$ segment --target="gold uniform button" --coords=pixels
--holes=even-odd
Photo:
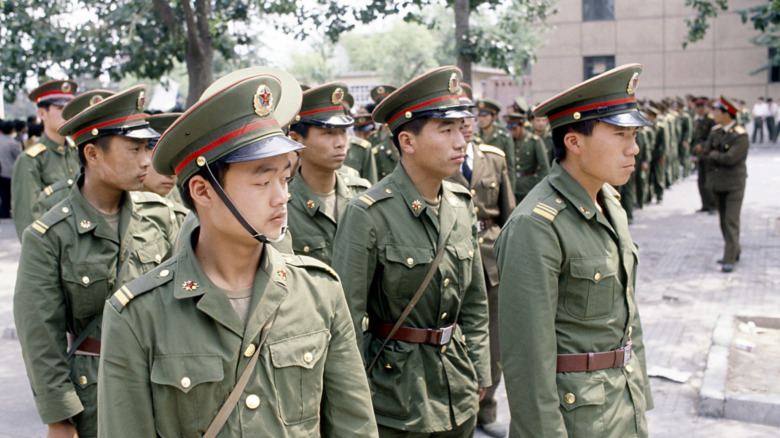
[[[248,358],[253,356],[256,350],[256,348],[254,344],[249,344],[244,353],[244,356]]]
[[[407,260],[407,264],[409,265],[413,265],[414,263],[414,259],[410,257]]]
[[[64,213],[68,213],[69,211],[68,207],[62,207],[61,211]]]
[[[594,279],[597,281],[600,280],[601,276],[602,275],[598,272],[594,275]]]
[[[79,384],[82,385],[82,386],[87,384],[88,382],[87,377],[82,375],[82,376],[79,377]]]
[[[446,319],[446,318],[448,314],[447,312],[443,312],[441,316],[442,321],[443,320]]]
[[[630,375],[633,371],[633,367],[630,365],[626,365],[625,367],[626,373],[627,371]]]
[[[73,184],[73,180],[72,179],[68,179],[67,182],[68,185],[72,185]]]
[[[446,346],[442,346],[440,350],[441,353],[445,353],[447,349],[447,346],[445,345]]]
[[[180,383],[183,388],[189,388],[191,385],[191,379],[185,376],[185,377],[182,378]]]
[[[468,255],[470,259],[471,258],[474,256],[474,252],[473,251],[469,251]]]
[[[385,192],[388,194],[392,194],[392,190],[388,188],[389,189],[385,189]],[[383,173],[384,175],[384,172]]]
[[[88,276],[83,276],[82,278],[82,282],[83,284],[87,284],[91,281],[90,280]]]
[[[477,206],[474,207],[474,212],[477,213],[479,212],[479,207]]]
[[[576,399],[575,395],[571,393],[567,393],[566,395],[565,393],[564,399],[565,403],[569,404],[573,404],[576,400]]]
[[[159,276],[162,277],[167,277],[170,273],[170,271],[166,269],[160,271]]]
[[[449,285],[450,284],[450,280],[449,278],[445,278],[443,282],[443,286],[445,287]]]
[[[160,254],[156,254],[155,256],[155,260],[158,262],[160,262],[162,260],[162,256]]]
[[[313,359],[313,356],[311,352],[306,352],[303,357],[303,360],[307,363],[311,363]]]
[[[471,189],[470,193],[472,194],[470,195],[476,195],[476,191],[475,189]]]
[[[248,409],[252,409],[253,410],[260,406],[260,398],[256,395],[252,394],[247,397],[245,402]]]
[[[303,252],[306,253],[308,253],[310,249],[308,246],[304,246],[303,248]]]
[[[480,237],[479,239],[478,237],[478,243],[482,244],[483,242],[484,244],[484,238]]]
[[[384,365],[384,368],[389,370],[393,368],[391,364],[388,363]]]
[[[556,203],[561,204],[562,204],[563,201],[559,198],[556,198],[555,201]]]

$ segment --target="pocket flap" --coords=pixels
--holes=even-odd
[[[308,236],[295,234],[293,241],[293,245],[296,249],[301,248],[308,247],[312,250],[314,250],[326,248],[327,242],[320,236]]]
[[[609,256],[595,256],[597,257],[573,258],[570,262],[570,271],[572,277],[580,279],[587,279],[597,283],[605,279],[617,275],[617,265],[612,263]]]
[[[425,264],[426,265],[431,263],[433,259],[433,253],[430,248],[409,246],[394,246],[388,245],[386,248],[386,256],[389,261],[395,262],[403,265],[410,269],[416,266]]]
[[[326,350],[330,339],[330,333],[325,329],[320,331],[301,335],[277,341],[269,345],[272,362],[275,368],[282,368],[292,366],[297,366],[308,369],[312,369],[322,356]]]
[[[213,354],[187,355],[180,355],[158,356],[154,358],[150,378],[153,383],[175,387],[186,393],[201,383],[223,381],[224,375],[222,361],[219,355]]]
[[[106,280],[108,277],[107,272],[107,267],[105,263],[89,263],[75,264],[63,263],[62,268],[62,276],[65,281],[87,287],[99,280]]]
[[[151,242],[136,250],[140,262],[145,263],[161,263],[168,252],[168,246],[167,242],[161,240],[159,241]]]
[[[462,260],[473,259],[475,250],[472,241],[469,239],[465,239],[461,241],[454,244],[455,250],[458,258]]]
[[[600,405],[605,403],[605,394],[604,383],[598,380],[591,378],[584,378],[577,376],[567,376],[559,375],[557,380],[558,392],[561,407],[568,411],[575,409],[580,406],[593,405]]]

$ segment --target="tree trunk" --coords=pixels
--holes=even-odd
[[[464,40],[468,36],[469,28],[470,7],[469,0],[454,0],[455,28],[456,47],[458,52],[457,61],[457,66],[463,71],[463,77],[462,81],[468,83],[476,89],[475,84],[472,83],[472,56],[461,53],[464,46],[468,45],[468,42]]]
[[[188,93],[185,110],[193,105],[199,98],[205,89],[214,81],[213,72],[214,68],[213,57],[213,46],[204,44],[194,50],[190,48],[194,45],[198,45],[200,41],[188,41],[188,46],[186,52],[186,62],[189,81]]]

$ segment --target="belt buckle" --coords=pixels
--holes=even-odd
[[[629,364],[631,357],[632,345],[631,341],[628,341],[621,349],[624,351],[623,366],[624,367]]]
[[[441,337],[439,343],[439,345],[445,345],[449,343],[452,337],[454,326],[455,325],[448,325],[448,326],[440,328],[441,333]]]

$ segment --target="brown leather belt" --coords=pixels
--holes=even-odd
[[[588,372],[611,368],[620,368],[625,366],[629,363],[631,355],[631,341],[616,350],[606,352],[594,353],[572,354],[557,354],[557,372]]]
[[[88,353],[93,354],[100,355],[101,345],[101,341],[97,339],[87,337],[78,347],[75,354],[81,354]],[[67,331],[68,349],[72,348],[71,347],[78,337],[78,336]]]
[[[532,171],[518,172],[516,172],[516,174],[518,177],[522,177],[529,176],[536,174],[536,170]]]
[[[482,220],[478,220],[477,223],[477,231],[480,232],[485,230],[491,227],[496,224],[495,220],[491,218],[487,218],[489,219]]]
[[[401,326],[391,339],[408,342],[436,345],[445,345],[451,340],[456,324],[456,323],[449,324],[451,325],[436,329],[421,329]],[[380,337],[386,338],[395,325],[373,320],[369,321],[368,331],[373,334]]]

